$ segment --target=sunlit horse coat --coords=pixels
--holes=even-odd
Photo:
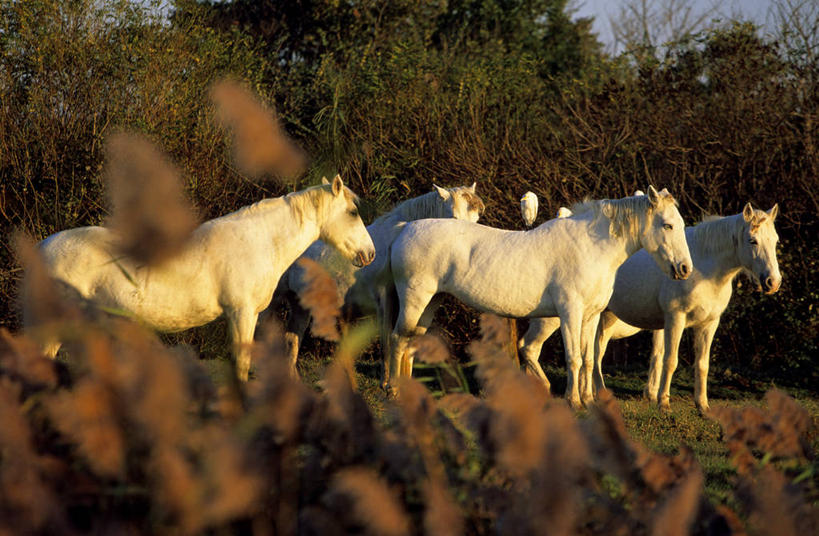
[[[59,232],[41,241],[40,250],[52,277],[72,288],[83,298],[103,307],[127,311],[159,331],[174,332],[202,325],[225,315],[233,341],[238,376],[246,381],[250,364],[250,349],[258,314],[268,305],[281,275],[318,237],[333,245],[346,257],[361,265],[371,263],[376,252],[373,243],[358,214],[355,196],[337,175],[333,182],[277,198],[264,200],[222,217],[206,222],[197,228],[185,247],[178,255],[154,266],[140,266],[116,253],[116,236],[105,227],[83,227]],[[52,339],[47,346],[46,353],[54,357],[59,348],[60,342]]]
[[[711,344],[721,316],[730,301],[733,281],[742,270],[748,273],[765,293],[774,293],[780,288],[781,280],[776,254],[777,234],[773,223],[779,211],[777,204],[767,212],[751,208],[750,202],[739,215],[711,218],[686,230],[687,241],[691,252],[694,270],[686,281],[674,281],[664,277],[646,252],[640,251],[625,262],[618,270],[613,293],[606,311],[601,316],[595,359],[594,382],[596,389],[604,388],[601,364],[609,340],[627,337],[646,329],[655,330],[649,377],[646,393],[650,400],[668,409],[670,381],[678,361],[678,351],[683,329],[690,328],[694,331],[695,371],[695,402],[700,411],[708,411],[707,382]],[[548,382],[537,361],[543,343],[559,326],[559,318],[534,319],[520,342],[521,354],[529,370]]]
[[[411,374],[412,356],[407,350],[408,336],[425,332],[432,320],[438,295],[446,293],[479,310],[509,317],[524,318],[560,316],[568,370],[567,399],[572,406],[580,406],[578,376],[582,359],[586,359],[590,385],[593,354],[585,350],[596,330],[600,314],[609,301],[617,268],[631,255],[642,247],[646,248],[669,276],[684,278],[691,272],[691,261],[684,235],[684,224],[671,194],[649,188],[649,195],[614,200],[592,201],[576,206],[574,216],[550,220],[529,231],[507,231],[455,220],[421,220],[407,224],[391,247],[390,265],[399,302],[398,317],[391,338],[389,374],[391,382],[398,375]],[[591,386],[587,385],[582,400],[592,400]]]
[[[303,255],[320,263],[330,274],[336,282],[339,294],[348,310],[353,310],[360,315],[378,314],[379,321],[385,314],[385,290],[392,287],[389,274],[386,270],[388,248],[401,229],[401,223],[426,218],[453,218],[476,222],[484,210],[484,204],[475,192],[476,184],[469,186],[442,188],[434,185],[431,192],[401,202],[391,210],[379,217],[367,227],[376,249],[376,259],[365,267],[355,267],[335,250],[322,241],[314,242]],[[290,298],[292,314],[288,322],[286,335],[291,365],[295,367],[300,343],[309,324],[310,318],[309,313],[300,307],[294,297],[304,291],[304,268],[295,263],[286,272],[276,293]],[[382,335],[382,344],[386,342]]]

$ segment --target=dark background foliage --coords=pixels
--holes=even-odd
[[[214,121],[207,92],[212,82],[227,75],[242,80],[278,111],[288,131],[313,158],[301,186],[338,171],[365,201],[369,219],[397,201],[427,191],[433,183],[451,185],[475,182],[488,207],[483,223],[519,229],[518,199],[528,189],[540,196],[542,222],[559,208],[585,197],[620,197],[651,184],[673,191],[689,224],[708,214],[736,214],[748,200],[764,210],[779,202],[780,262],[784,288],[775,296],[760,296],[744,281],[722,322],[713,350],[715,370],[727,367],[779,383],[817,385],[817,257],[819,76],[810,51],[764,35],[750,23],[732,21],[657,49],[637,49],[614,58],[603,53],[587,19],[574,20],[565,0],[340,1],[318,0],[206,3],[178,0],[168,9],[128,2],[37,0],[20,3],[3,2],[0,11],[0,202],[3,244],[0,254],[0,323],[16,330],[20,323],[14,295],[20,275],[7,236],[21,226],[39,238],[68,227],[101,223],[105,218],[102,146],[108,135],[122,129],[141,131],[163,148],[184,171],[188,191],[203,218],[222,214],[263,197],[285,194],[285,186],[249,181],[232,166],[227,135]],[[472,333],[474,315],[451,303],[445,328],[458,348]],[[615,347],[615,357],[645,355],[646,338]],[[544,359],[562,362],[557,345],[546,349]]]

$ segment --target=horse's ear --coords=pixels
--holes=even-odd
[[[476,186],[476,182],[473,182],[471,186],[469,188],[472,193],[476,192],[475,191]]]
[[[448,200],[451,196],[450,192],[446,189],[433,184],[434,189],[443,200]]]
[[[749,202],[744,206],[742,214],[745,221],[749,223],[753,222],[754,214],[754,210],[750,202]]]
[[[325,175],[324,177],[323,175],[321,183],[322,185],[326,185],[330,184]]]
[[[648,196],[650,203],[654,206],[658,205],[660,197],[660,195],[652,185],[648,185]]]
[[[775,220],[777,216],[779,211],[778,207],[778,203],[777,203],[767,212],[772,221],[774,221]]]
[[[337,174],[333,180],[332,187],[332,191],[335,196],[339,196],[343,191],[343,183],[341,177]]]

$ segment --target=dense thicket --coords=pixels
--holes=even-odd
[[[170,153],[186,172],[189,191],[204,217],[221,213],[263,196],[283,193],[282,187],[249,182],[231,167],[225,134],[213,122],[206,90],[215,79],[227,74],[242,79],[278,109],[290,132],[314,158],[303,183],[337,170],[368,203],[370,215],[407,196],[428,190],[433,181],[446,185],[476,182],[488,206],[486,223],[519,228],[517,201],[525,190],[537,192],[545,215],[584,197],[622,196],[650,184],[669,188],[679,199],[683,216],[691,223],[708,213],[736,214],[747,201],[766,209],[779,202],[783,291],[763,298],[742,285],[716,337],[715,361],[774,378],[815,385],[819,290],[817,286],[817,170],[818,71],[806,52],[765,37],[750,23],[730,23],[656,51],[612,58],[603,55],[587,20],[573,20],[564,0],[362,1],[233,2],[204,5],[181,0],[169,20],[131,2],[38,0],[24,3],[3,3],[0,13],[0,197],[4,238],[12,227],[23,226],[40,238],[58,229],[99,222],[104,216],[101,142],[121,127],[144,132]],[[6,246],[2,252],[2,323],[17,326],[12,296],[19,273]],[[461,339],[465,328],[453,324],[448,330]]]

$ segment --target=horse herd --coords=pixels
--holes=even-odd
[[[567,369],[566,399],[573,408],[590,403],[604,384],[601,368],[607,342],[646,329],[655,331],[646,396],[668,410],[669,390],[683,328],[693,329],[696,357],[695,402],[700,411],[708,411],[706,385],[711,341],[732,293],[732,280],[743,271],[767,294],[778,291],[781,281],[776,255],[777,234],[774,227],[778,206],[764,212],[747,204],[739,215],[711,218],[686,229],[673,196],[665,189],[618,199],[586,201],[527,231],[502,230],[476,223],[485,207],[472,186],[440,188],[403,202],[365,228],[357,211],[357,198],[337,175],[333,181],[274,199],[266,199],[199,226],[180,254],[157,265],[142,266],[117,253],[117,236],[105,227],[85,227],[61,231],[41,241],[39,249],[52,277],[99,307],[126,311],[162,332],[182,331],[225,316],[232,339],[238,377],[246,381],[250,365],[249,349],[259,314],[270,305],[274,295],[284,300],[296,295],[305,287],[303,268],[296,261],[302,254],[321,263],[336,281],[345,305],[363,315],[375,314],[380,325],[384,361],[383,386],[392,391],[399,377],[412,374],[413,354],[410,338],[427,331],[444,293],[476,309],[505,317],[532,319],[518,344],[526,369],[550,386],[537,360],[543,343],[558,328],[563,336]],[[294,300],[286,335],[291,366],[294,372],[300,344],[311,318]],[[54,358],[61,343],[53,336],[42,341],[47,355]],[[535,217],[523,210],[529,226]]]

